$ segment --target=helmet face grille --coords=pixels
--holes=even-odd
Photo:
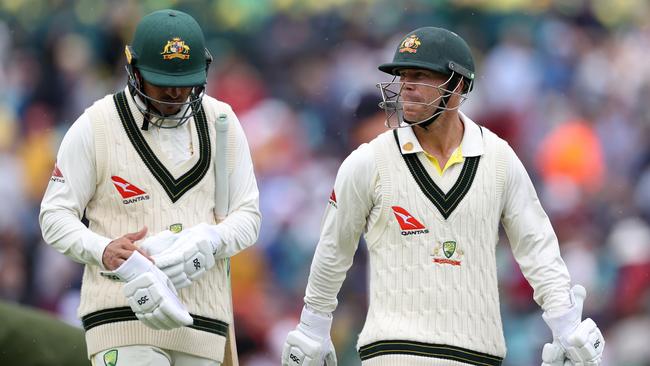
[[[167,102],[155,99],[145,94],[142,88],[141,82],[135,74],[131,65],[127,65],[128,81],[129,90],[134,99],[136,107],[143,115],[146,121],[151,124],[160,128],[174,128],[179,127],[197,114],[202,106],[202,100],[205,94],[205,86],[194,87],[188,99],[184,102]],[[175,106],[180,107],[178,113],[170,116],[162,114],[152,107],[152,102],[164,105]]]
[[[453,72],[452,75],[444,82],[439,85],[433,85],[424,83],[406,82],[395,81],[396,77],[391,82],[381,82],[376,84],[380,91],[382,99],[378,106],[386,112],[385,126],[389,128],[401,128],[418,125],[434,119],[447,110],[457,110],[467,98],[467,93],[464,93],[455,91],[457,84],[452,86],[452,80],[459,79]],[[415,100],[410,100],[403,96],[403,92],[406,87],[436,89],[437,93],[431,93],[438,96],[429,101]],[[422,119],[415,121],[407,121],[404,117],[404,106],[419,106],[430,112]],[[456,95],[460,97],[460,103],[454,107],[448,107],[446,103],[452,95]]]
[[[194,18],[183,12],[170,9],[164,9],[149,14],[142,18],[137,27],[131,45],[126,45],[125,52],[127,63],[128,87],[138,109],[144,116],[143,130],[150,124],[163,128],[173,128],[182,125],[199,112],[205,91],[208,69],[212,60],[212,56],[205,46],[205,40],[202,30]],[[193,87],[192,92],[186,101],[177,103],[158,100],[146,95],[143,88],[143,81],[156,86],[165,87]],[[164,115],[152,106],[157,105],[178,107],[179,112],[173,115]]]

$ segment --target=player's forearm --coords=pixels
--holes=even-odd
[[[545,310],[563,308],[569,305],[570,277],[567,269],[560,255],[559,244],[551,223],[538,198],[532,183],[522,164],[512,151],[511,156],[507,170],[509,174],[506,191],[506,202],[502,218],[502,222],[509,238],[513,253],[524,275],[534,290],[534,300]]]
[[[304,299],[305,304],[320,313],[331,314],[336,308],[338,304],[337,296],[344,280],[348,269],[351,265],[342,264],[335,268],[323,261],[315,262],[312,265]]]
[[[93,232],[83,225],[75,214],[62,209],[49,208],[46,206],[42,208],[39,219],[43,237],[45,241],[58,251],[75,261],[84,264],[97,265],[103,268],[102,257],[105,247],[110,243],[111,239],[104,237]]]
[[[70,128],[66,134],[60,146],[55,167],[58,176],[50,181],[42,201],[39,221],[45,242],[51,245],[57,250],[77,262],[102,266],[102,257],[104,249],[111,240],[94,233],[82,224],[80,219],[89,201],[94,194],[96,185],[96,178],[95,151],[93,130],[88,115],[84,112]]]
[[[524,275],[534,291],[534,300],[545,310],[561,308],[569,306],[570,275],[560,255],[558,244],[554,233],[547,218],[540,221],[536,229],[532,229],[527,233],[510,231],[509,235],[514,255]]]
[[[228,215],[226,219],[220,223],[212,226],[214,231],[219,239],[219,244],[215,257],[222,258],[230,257],[254,244],[258,238],[261,218],[256,199]]]
[[[367,145],[363,145],[355,151],[341,164],[335,183],[335,188],[330,197],[322,223],[320,239],[313,258],[305,298],[305,304],[316,311],[324,313],[332,313],[337,305],[337,296],[348,270],[352,264],[354,255],[357,249],[360,237],[367,223],[374,202],[373,195],[375,191],[377,182],[377,174],[374,163],[374,153]]]
[[[254,172],[254,168],[247,140],[243,130],[233,112],[230,128],[235,132],[231,133],[229,144],[233,152],[229,155],[231,160],[232,168],[228,181],[229,193],[228,213],[225,219],[217,225],[210,225],[210,229],[217,244],[217,251],[214,255],[218,258],[230,257],[254,244],[258,239],[261,217],[259,209],[259,192]]]
[[[249,155],[246,155],[246,159],[240,160],[240,165],[234,170],[230,180],[231,192],[231,200],[229,213],[223,221],[216,225],[211,225],[211,230],[217,240],[217,251],[214,255],[218,258],[224,258],[232,256],[254,244],[258,238],[261,219],[261,214],[259,210],[259,193],[257,185]]]
[[[350,235],[345,235],[337,240],[329,236],[322,236],[320,241],[316,249],[312,263],[304,300],[306,305],[317,311],[324,313],[332,313],[338,305],[337,296],[347,273],[353,262],[353,257],[358,245],[360,234],[352,230],[343,233]],[[325,222],[327,223],[329,216]]]

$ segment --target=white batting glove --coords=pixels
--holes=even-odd
[[[552,343],[546,343],[543,348],[542,353],[542,366],[574,366],[573,362],[567,360],[565,354],[564,350],[560,344],[556,340]]]
[[[581,285],[576,285],[571,290],[572,307],[565,311],[560,313],[550,313],[544,312],[543,318],[553,333],[554,342],[557,341],[564,351],[568,359],[572,361],[575,366],[599,366],[602,362],[602,353],[604,348],[605,342],[601,332],[592,319],[588,318],[581,322],[582,312],[584,300],[586,296],[586,290]]]
[[[119,267],[115,271],[101,273],[111,279],[125,281],[123,291],[129,305],[139,320],[152,329],[171,329],[193,324],[193,319],[179,300],[176,291],[168,277],[151,262],[135,250],[130,257]]]
[[[171,280],[175,288],[179,289],[190,286],[193,282],[197,280],[215,265],[215,255],[217,248],[216,241],[213,236],[208,234],[207,224],[201,224],[175,235],[172,234],[175,239],[169,247],[158,254],[151,255],[157,267],[161,269]],[[169,240],[163,237],[161,241]]]
[[[282,366],[337,366],[337,360],[334,348],[330,338],[330,331],[332,323],[332,316],[328,315],[318,314],[304,305],[301,315],[300,323],[295,330],[289,332],[283,348],[282,357]]]
[[[605,341],[600,330],[592,319],[589,318],[584,320],[572,334],[568,338],[568,342],[571,346],[566,352],[569,359],[573,360],[576,366],[600,366],[602,362],[602,353],[605,345]]]
[[[172,246],[176,240],[180,237],[180,234],[176,234],[168,230],[164,230],[154,235],[147,237],[143,242],[139,244],[139,247],[144,250],[147,254],[152,255],[160,254]]]

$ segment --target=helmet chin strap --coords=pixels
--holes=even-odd
[[[180,106],[179,112],[171,115],[166,115],[153,106],[152,101],[163,103],[163,101],[159,101],[148,96],[141,89],[144,82],[141,75],[133,69],[132,65],[127,65],[126,67],[129,78],[127,83],[129,91],[137,107],[143,116],[143,120],[141,130],[147,131],[150,125],[154,125],[160,128],[176,128],[184,123],[196,113],[201,107],[201,102],[205,88],[204,86],[200,87],[195,87],[186,102],[180,103],[170,103]],[[161,122],[166,120],[178,122],[175,126],[166,126]]]
[[[169,127],[164,127],[164,121],[166,117],[179,115],[180,113],[186,114],[188,109],[191,109],[191,106],[181,106],[178,112],[170,115],[166,115],[160,111],[155,107],[151,101],[146,98],[142,98],[137,94],[133,96],[133,98],[135,103],[143,106],[145,111],[143,114],[143,122],[141,128],[143,130],[148,130],[150,124],[154,125],[161,128],[171,128]],[[151,109],[157,113],[153,113],[153,117],[155,118],[155,124],[152,120],[152,113],[150,113]]]
[[[127,84],[129,91],[133,99],[136,104],[142,102],[146,108],[147,112],[152,107],[146,100],[142,101],[138,96],[137,90],[143,83],[141,77],[139,73],[133,71],[130,67],[130,65],[127,65],[127,71],[130,80]],[[149,113],[143,113],[143,122],[141,128],[141,130],[147,131],[150,124]]]
[[[149,115],[150,114],[147,113],[143,114],[143,124],[142,122],[141,130],[148,131],[148,130],[150,123]],[[149,106],[146,107],[149,108]]]

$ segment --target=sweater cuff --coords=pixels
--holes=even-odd
[[[113,239],[107,238],[95,233],[88,229],[82,236],[83,247],[88,249],[90,253],[91,258],[96,263],[91,263],[100,267],[101,270],[106,270],[106,269],[103,263],[103,254],[105,250],[108,245]]]

